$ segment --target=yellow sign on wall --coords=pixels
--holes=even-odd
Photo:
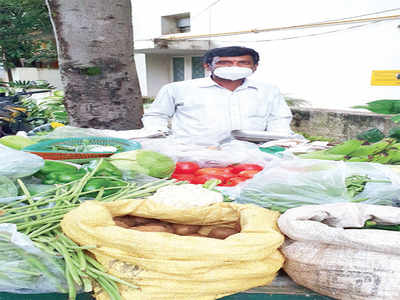
[[[373,70],[372,73],[371,81],[371,85],[378,86],[400,86],[400,70]]]

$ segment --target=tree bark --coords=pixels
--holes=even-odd
[[[141,118],[143,114],[143,106],[133,53],[133,32],[130,0],[67,0],[46,0],[56,37],[61,78],[65,93],[65,104],[71,126],[97,128],[120,129],[136,129],[142,127]]]
[[[13,82],[13,78],[12,71],[10,68],[6,67],[5,69],[7,73],[8,81],[9,82]]]

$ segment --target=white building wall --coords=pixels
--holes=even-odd
[[[309,29],[298,29],[274,31],[261,33],[208,38],[211,46],[243,45],[256,49],[260,54],[261,58],[258,70],[252,77],[278,85],[283,93],[289,96],[306,100],[315,108],[325,108],[344,109],[378,99],[400,99],[400,86],[370,86],[372,70],[400,70],[400,18],[391,21],[347,24],[338,26],[328,26]],[[281,27],[344,19],[351,17],[370,18],[392,15],[400,15],[400,4],[398,0],[308,0],[302,1],[286,0],[274,1],[248,0],[244,2],[240,0],[201,1],[193,0],[180,1],[134,0],[133,5],[135,46],[161,36],[161,16],[189,12],[191,16],[191,32],[185,35],[205,34]],[[148,74],[148,81],[162,82],[161,78],[157,79],[160,74]]]
[[[53,69],[39,68],[41,69],[37,69],[38,75],[38,79],[41,80],[45,80],[49,82],[50,84],[54,86],[58,89],[63,89],[63,86],[61,81],[61,77],[58,69]]]
[[[146,58],[145,54],[135,54],[134,57],[136,68],[138,78],[141,92],[142,92],[142,96],[148,96],[147,89],[148,91],[147,84],[147,78],[146,80],[147,73],[146,62]]]
[[[46,80],[50,84],[58,89],[64,89],[61,82],[61,78],[58,69],[35,68],[31,67],[26,67],[22,68],[16,68],[12,69],[13,81],[25,81]]]
[[[171,81],[170,77],[171,67],[171,56],[167,55],[147,55],[146,60],[147,69],[153,71],[147,73],[147,95],[152,96],[156,95],[160,87],[167,83]]]

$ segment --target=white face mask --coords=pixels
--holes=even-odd
[[[231,66],[233,67],[220,67],[216,68],[213,72],[213,74],[220,78],[231,80],[237,80],[245,78],[249,76],[253,73],[253,70],[249,68],[243,67]]]

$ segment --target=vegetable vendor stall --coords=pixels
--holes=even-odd
[[[21,264],[14,266],[3,264],[1,271],[8,279],[0,279],[0,299],[32,299],[36,297],[58,299],[140,299],[149,295],[153,299],[291,299],[335,299],[335,295],[319,294],[312,285],[295,283],[281,268],[285,268],[281,249],[286,249],[285,238],[277,220],[291,210],[311,204],[316,207],[328,202],[334,204],[338,202],[392,206],[397,203],[400,186],[399,176],[392,167],[379,164],[307,159],[300,158],[281,152],[277,155],[260,151],[258,145],[242,142],[234,142],[218,147],[179,144],[171,138],[140,140],[141,149],[124,151],[118,148],[104,157],[52,161],[31,154],[27,151],[14,150],[13,155],[33,155],[38,163],[35,167],[24,173],[11,175],[8,192],[12,192],[0,205],[0,227],[2,242],[17,255]],[[15,242],[13,235],[25,237],[32,249]],[[379,219],[371,219],[367,226],[384,226]],[[95,149],[86,146],[72,151],[78,153]],[[42,263],[25,267],[32,258]],[[34,285],[44,280],[53,286]],[[31,284],[24,287],[22,279]],[[57,149],[57,151],[71,151],[71,149]],[[1,282],[10,284],[6,289]],[[228,270],[237,261],[234,269]]]

